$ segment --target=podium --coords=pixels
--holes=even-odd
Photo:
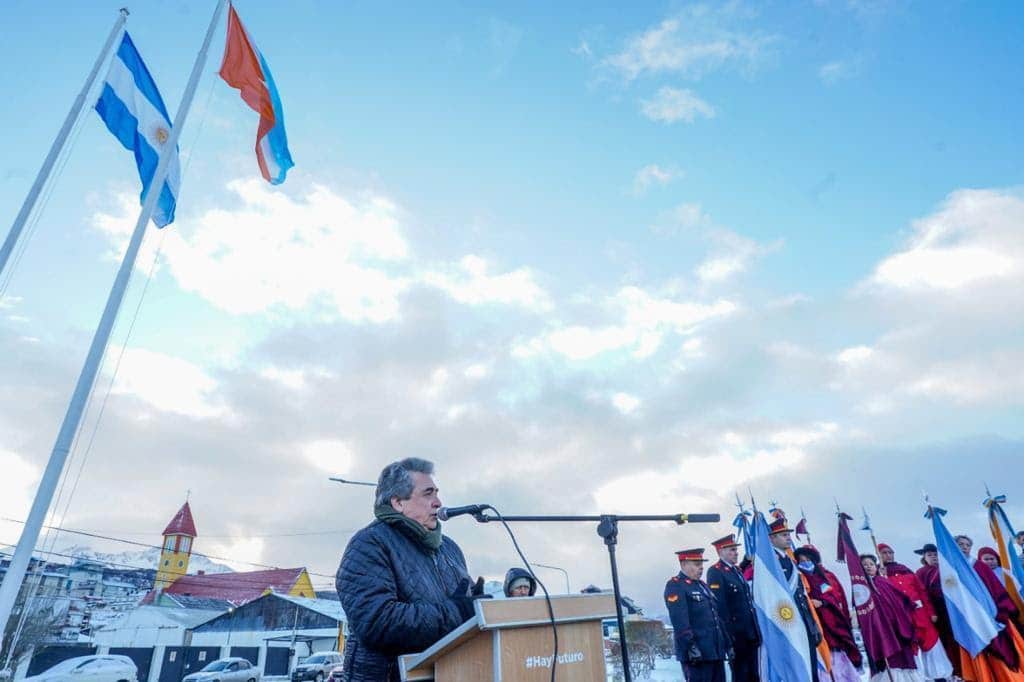
[[[401,679],[408,682],[550,682],[553,641],[549,614],[544,597],[475,600],[475,616],[425,651],[400,657]],[[601,620],[616,617],[614,598],[611,593],[553,596],[551,602],[558,633],[559,649],[556,682],[590,682],[606,680],[603,636]]]

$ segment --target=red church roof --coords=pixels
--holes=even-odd
[[[241,605],[259,597],[269,589],[282,594],[287,594],[294,586],[305,569],[304,568],[276,569],[246,572],[193,575],[183,575],[163,590],[165,594],[226,600],[236,605]],[[152,592],[143,603],[152,603]],[[306,595],[312,597],[316,595]]]
[[[188,501],[177,512],[163,532],[163,536],[172,535],[186,535],[195,538],[197,533]]]

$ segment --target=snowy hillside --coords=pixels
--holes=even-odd
[[[158,548],[142,548],[138,550],[113,553],[100,552],[83,545],[74,545],[56,550],[61,556],[53,557],[54,561],[62,563],[71,563],[71,557],[95,561],[116,568],[156,569],[161,552]],[[208,574],[234,572],[231,568],[200,555],[193,555],[189,562],[188,572],[192,574],[202,571]]]

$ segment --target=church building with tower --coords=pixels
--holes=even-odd
[[[237,607],[270,593],[303,598],[315,598],[316,594],[308,572],[304,567],[221,573],[188,573],[189,563],[198,535],[189,502],[187,500],[169,522],[163,532],[163,541],[153,590],[144,597],[142,604],[186,608],[199,606],[207,608]]]

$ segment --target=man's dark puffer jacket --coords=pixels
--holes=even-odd
[[[345,645],[343,682],[399,682],[397,656],[423,651],[468,619],[452,596],[459,588],[468,589],[469,578],[463,553],[454,541],[445,536],[439,549],[433,553],[394,527],[376,520],[352,537],[343,555],[336,577],[336,586],[348,621],[349,635]]]

